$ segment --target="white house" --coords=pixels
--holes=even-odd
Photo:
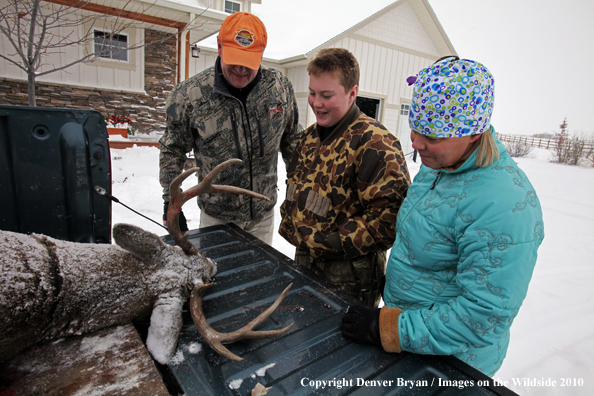
[[[68,64],[89,54],[100,53],[99,57],[91,62],[76,63],[66,69],[37,76],[36,105],[47,107],[90,108],[106,113],[129,115],[135,122],[134,127],[141,132],[164,129],[164,103],[168,94],[176,83],[188,78],[191,53],[190,44],[217,33],[225,17],[237,9],[251,11],[251,3],[260,3],[261,0],[192,0],[187,4],[171,0],[41,0],[38,21],[48,21],[57,44],[41,57],[40,73]],[[12,0],[0,0],[0,104],[28,105],[27,74],[13,62],[23,63],[11,42],[18,40],[19,23],[21,27],[21,37],[27,37],[29,31],[28,20],[33,13],[26,6],[32,2],[16,2]],[[106,43],[129,48],[124,51],[105,50]],[[63,46],[57,42],[62,38],[71,45]],[[10,5],[18,4],[19,8]]]
[[[150,36],[169,35],[175,38],[155,47],[142,47],[131,51],[126,60],[104,59],[88,64],[80,64],[65,71],[43,76],[38,80],[54,87],[53,94],[68,87],[78,87],[78,94],[83,96],[93,89],[88,106],[105,111],[114,108],[125,109],[142,122],[144,116],[151,119],[145,123],[150,129],[146,131],[163,129],[163,103],[167,94],[176,83],[213,65],[217,55],[216,48],[201,46],[198,59],[191,56],[191,48],[205,38],[216,34],[223,20],[231,11],[251,11],[252,3],[261,4],[263,0],[185,0],[185,4],[171,0],[133,0],[127,8],[124,0],[94,0],[90,4],[98,8],[80,10],[81,16],[113,9],[112,15],[124,8],[131,11],[130,18],[136,18],[134,27],[124,31],[129,44]],[[307,63],[323,48],[340,47],[350,50],[359,62],[361,70],[358,104],[367,113],[373,116],[400,138],[405,153],[411,152],[407,117],[412,91],[404,80],[443,56],[457,54],[427,0],[398,0],[370,17],[304,54],[296,54],[286,59],[263,58],[265,65],[282,71],[292,82],[296,93],[302,126],[307,126],[316,121],[307,103],[308,87]],[[0,103],[14,103],[14,96],[4,92],[3,84],[26,81],[26,75],[4,60],[0,58]],[[39,105],[85,106],[73,101],[42,98]],[[8,45],[4,37],[0,42],[0,53],[7,54]],[[67,50],[79,56],[86,50],[74,47]],[[99,102],[95,97],[109,97],[118,94],[110,101]],[[70,54],[65,53],[54,61],[64,63]],[[54,2],[62,4],[64,0],[44,0],[48,5]],[[78,35],[83,35],[85,30],[80,26]],[[72,93],[68,91],[63,95],[72,97]],[[65,0],[75,5],[77,0]],[[102,31],[100,25],[93,30]]]
[[[300,115],[300,123],[307,127],[316,121],[307,101],[309,80],[306,69],[308,63],[321,49],[334,47],[347,49],[353,53],[360,65],[361,75],[357,102],[361,109],[381,122],[400,139],[405,153],[411,152],[408,122],[408,111],[412,95],[412,89],[406,82],[407,77],[417,74],[420,69],[428,66],[441,57],[457,54],[427,0],[398,0],[366,19],[335,37],[304,54],[297,54],[287,59],[276,60],[264,58],[265,65],[282,71],[291,81],[295,89]],[[214,64],[217,54],[213,48],[201,47],[200,58],[192,59],[189,69],[192,75]]]

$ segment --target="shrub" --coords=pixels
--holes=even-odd
[[[567,129],[567,123],[565,118],[563,122],[560,126],[561,132],[555,135],[555,144],[552,150],[553,154],[552,162],[563,163],[571,165],[578,165],[583,163],[587,163],[592,166],[594,162],[594,150],[592,143],[594,139],[585,137],[581,137],[577,135],[573,136],[569,136]]]
[[[567,131],[567,123],[565,118],[563,122],[560,126],[561,132],[555,135],[555,145],[552,149],[553,157],[552,162],[561,163],[566,163],[568,158],[569,146],[568,141],[569,139]]]
[[[132,124],[133,122],[129,117],[122,115],[109,114],[105,114],[104,117],[106,122],[114,125],[121,124]]]
[[[572,165],[579,165],[585,158],[586,151],[585,146],[586,143],[584,139],[580,139],[580,138],[576,136],[569,139],[569,144],[567,156],[567,164]]]
[[[511,157],[525,157],[532,153],[533,147],[527,145],[519,142],[503,142],[504,145],[508,153]]]
[[[554,133],[539,133],[531,135],[536,138],[547,139],[552,139],[556,136],[555,135]]]
[[[594,146],[590,146],[590,147],[587,151],[585,157],[586,160],[585,161],[587,165],[594,167]]]

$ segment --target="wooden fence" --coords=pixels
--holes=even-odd
[[[557,139],[544,139],[540,138],[523,136],[513,135],[506,135],[497,133],[497,138],[502,142],[506,142],[515,143],[532,147],[542,148],[549,149],[554,149],[557,144]],[[584,150],[589,151],[594,150],[594,143],[590,141],[584,143]]]

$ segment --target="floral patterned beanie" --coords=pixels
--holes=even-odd
[[[459,137],[480,134],[489,129],[494,101],[494,79],[488,69],[480,63],[471,60],[449,57],[438,61],[431,66],[420,71],[414,83],[412,101],[409,114],[409,124],[411,129],[426,136],[435,137]]]

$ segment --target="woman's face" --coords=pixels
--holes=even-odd
[[[357,96],[358,86],[354,86],[347,92],[340,82],[338,77],[333,74],[327,73],[318,76],[310,75],[308,102],[316,117],[317,124],[324,127],[331,127],[337,125],[348,112]]]
[[[426,166],[433,169],[450,168],[456,169],[460,164],[461,160],[472,152],[474,142],[478,140],[481,135],[475,135],[451,138],[435,138],[423,135],[414,131],[411,131],[412,148],[417,150],[421,158],[422,163]]]

